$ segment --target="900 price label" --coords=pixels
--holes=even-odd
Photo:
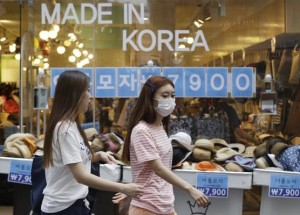
[[[272,174],[270,179],[269,196],[272,197],[291,198],[299,198],[300,196],[300,175],[295,174],[295,175],[274,174],[273,174]]]
[[[300,189],[283,188],[271,188],[269,192],[269,195],[272,196],[277,197],[298,198],[300,197]]]
[[[8,181],[11,182],[25,184],[31,185],[31,176],[29,175],[17,174],[11,173],[10,172]]]
[[[11,160],[10,165],[10,171],[8,175],[8,182],[24,184],[29,185],[31,185],[31,175],[32,161],[24,160]]]
[[[228,196],[228,176],[224,174],[203,173],[202,173],[201,174],[197,174],[197,186],[196,184],[197,189],[202,191],[204,194],[210,197],[214,197],[227,198]]]
[[[213,197],[227,197],[228,195],[227,189],[223,188],[206,188],[198,187],[196,188],[203,192],[206,196]]]

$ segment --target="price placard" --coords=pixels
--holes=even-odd
[[[31,161],[21,160],[11,160],[10,167],[10,171],[8,175],[8,182],[10,182],[22,184],[31,185],[31,171],[32,163]]]
[[[269,195],[269,197],[291,198],[299,198],[300,196],[300,175],[292,175],[276,174],[272,174],[270,178]]]
[[[201,190],[204,194],[210,197],[228,198],[228,176],[223,174],[213,174],[203,173],[199,173],[196,175],[197,179],[197,189]]]

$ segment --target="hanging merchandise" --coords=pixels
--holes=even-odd
[[[283,53],[282,54],[278,70],[277,79],[277,81],[279,85],[279,87],[284,88],[288,88],[289,86],[289,79],[291,71],[292,59],[292,49],[284,49]]]
[[[269,93],[274,91],[273,84],[273,82],[271,74],[267,74],[265,75],[264,84],[264,92],[269,92]]]
[[[295,87],[299,86],[300,76],[300,52],[298,46],[298,44],[297,43],[293,50],[292,56],[291,73],[289,79],[289,84],[294,87]]]
[[[300,128],[299,124],[300,114],[300,91],[299,88],[296,96],[295,99],[291,105],[288,115],[286,123],[284,127],[283,133],[287,135],[295,136],[299,136],[300,134]]]
[[[34,109],[48,109],[48,89],[46,86],[46,78],[45,73],[43,70],[39,69],[38,71],[37,78],[37,87],[34,88]]]

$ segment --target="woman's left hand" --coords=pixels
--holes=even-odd
[[[99,153],[100,160],[106,163],[112,164],[110,163],[116,163],[116,162],[115,158],[111,155],[105,152],[101,151],[96,153]]]

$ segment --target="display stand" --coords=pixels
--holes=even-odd
[[[215,198],[211,197],[210,200],[211,204],[207,212],[207,215],[212,214],[220,214],[241,215],[243,208],[243,189],[251,189],[252,181],[252,172],[204,172],[216,175],[220,174],[228,176],[228,190],[229,190],[227,198]],[[182,190],[175,187],[174,189],[175,199],[175,209],[177,214],[184,215],[195,214],[199,214],[205,210],[202,208],[194,207],[192,213],[188,201],[193,202],[190,196]],[[196,186],[196,180],[197,174],[201,174],[201,172],[196,170],[174,170],[173,172],[180,177],[194,186]],[[113,176],[109,170],[103,165],[100,165],[100,176],[106,179],[115,180],[119,179],[120,175],[120,167],[118,167],[118,176]],[[128,166],[123,167],[123,183],[128,183],[132,182],[131,168]]]
[[[286,176],[290,176],[291,178],[294,176],[300,176],[300,172],[292,172],[272,170],[260,169],[255,169],[253,172],[253,185],[257,185],[262,186],[261,202],[260,211],[260,215],[281,215],[285,214],[292,215],[299,215],[300,213],[300,209],[299,198],[274,197],[270,197],[269,194],[269,190],[270,182],[272,174],[281,174]]]
[[[12,183],[15,191],[14,190],[13,199],[14,199],[13,204],[13,215],[29,215],[31,211],[31,207],[30,194],[31,186],[29,185]],[[0,157],[0,174],[7,174],[11,171],[10,170],[11,161],[14,160],[28,161],[32,161],[32,159],[15,158],[7,157]]]

